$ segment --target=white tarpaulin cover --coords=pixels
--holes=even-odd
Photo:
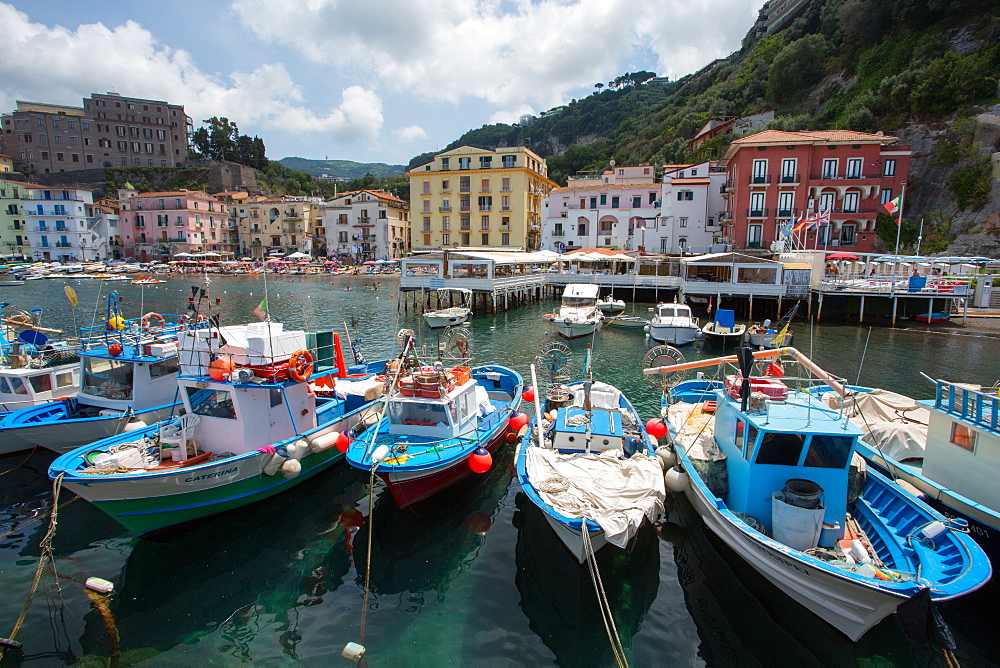
[[[644,516],[652,522],[663,512],[665,495],[663,472],[657,459],[638,452],[629,459],[620,459],[620,451],[612,450],[588,454],[579,453],[563,454],[546,448],[529,447],[526,454],[526,471],[543,500],[564,516],[575,518],[587,517],[600,525],[610,543],[623,548],[640,527]]]
[[[675,430],[674,441],[683,447],[689,458],[706,461],[716,461],[725,459],[725,455],[719,448],[714,439],[714,426],[715,414],[711,412],[702,412],[693,404],[681,402],[670,405],[667,411],[667,420]]]
[[[851,393],[844,402],[847,415],[856,426],[866,432],[863,440],[886,456],[899,461],[924,458],[930,410],[909,397],[881,389],[876,389],[869,392]],[[822,396],[826,404],[837,410],[841,409],[841,398],[837,393],[829,392]]]

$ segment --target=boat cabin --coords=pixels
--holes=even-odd
[[[677,321],[687,324],[692,320],[692,312],[690,307],[686,304],[674,303],[660,303],[655,308],[654,316],[662,323],[669,323]]]
[[[566,308],[583,310],[596,308],[599,290],[600,286],[593,284],[568,284],[565,289],[562,297],[561,308]]]
[[[114,344],[80,352],[80,390],[77,396],[78,403],[122,412],[130,408],[147,408],[172,403],[176,394],[176,381],[179,368],[176,339],[153,341],[140,346],[123,346]]]
[[[441,440],[467,435],[476,430],[482,407],[488,406],[491,412],[492,408],[487,391],[473,380],[468,367],[458,367],[447,373],[426,367],[423,371],[401,380],[397,391],[388,399],[389,431],[391,435],[406,435]]]
[[[772,496],[783,489],[789,479],[804,479],[816,484],[823,490],[824,522],[843,526],[847,508],[849,470],[857,439],[864,434],[838,412],[827,407],[813,396],[800,392],[791,394],[784,400],[768,399],[760,410],[741,411],[740,400],[732,398],[727,389],[717,390],[717,406],[715,424],[715,440],[727,459],[729,491],[724,501],[730,510],[755,516],[771,532]]]
[[[628,455],[635,451],[639,440],[634,434],[629,436],[627,444],[623,420],[621,393],[618,389],[605,383],[594,382],[589,392],[590,410],[586,410],[586,393],[582,385],[575,386],[569,405],[553,409],[555,417],[551,434],[553,447],[561,452],[598,452],[608,450],[629,450]]]
[[[996,473],[1000,468],[1000,401],[995,391],[980,391],[954,383],[938,381],[935,400],[918,402],[929,407],[928,433],[921,474],[947,490],[951,490],[987,508],[1000,509],[1000,488],[997,484]]]
[[[33,368],[25,367],[0,369],[0,412],[11,411],[73,395],[77,391],[79,383],[79,368],[78,364],[73,367],[62,366],[51,368]]]

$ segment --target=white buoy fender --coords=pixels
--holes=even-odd
[[[275,452],[264,466],[263,471],[264,475],[272,476],[276,474],[286,460],[287,458]]]
[[[337,431],[333,431],[328,433],[320,435],[314,438],[309,445],[309,450],[313,453],[319,453],[335,445],[340,433]]]
[[[364,654],[366,650],[364,646],[350,641],[345,647],[342,652],[343,657],[356,662],[360,660]]]
[[[296,460],[300,460],[309,453],[309,443],[304,439],[300,438],[289,445],[286,448],[290,458]]]
[[[301,465],[299,461],[295,459],[289,459],[281,465],[281,471],[283,476],[289,479],[294,478],[300,474],[301,470]]]
[[[144,421],[136,419],[128,423],[124,428],[124,432],[129,432],[137,430],[146,428],[148,425]]]
[[[85,583],[86,588],[98,593],[106,595],[112,593],[114,589],[114,584],[105,579],[96,577],[89,577]]]
[[[688,474],[680,466],[674,466],[666,471],[664,475],[664,482],[667,489],[673,492],[678,493],[683,492],[688,486],[690,482]]]
[[[674,466],[677,461],[677,455],[671,446],[659,446],[655,452],[660,463],[662,470],[666,471]]]
[[[390,451],[390,447],[386,444],[383,444],[376,448],[372,455],[372,462],[375,463],[381,462],[383,460],[388,456]]]

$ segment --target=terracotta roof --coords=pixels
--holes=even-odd
[[[777,130],[766,130],[735,140],[732,144],[779,144],[825,142],[877,142],[886,144],[898,141],[898,137],[845,130],[810,131],[792,132]]]
[[[602,182],[596,182],[570,186],[561,186],[553,188],[549,194],[566,193],[570,193],[580,191],[591,191],[632,190],[637,189],[648,190],[652,187],[659,190],[659,184],[655,183],[625,184],[609,184]]]
[[[710,178],[706,177],[700,177],[696,178],[673,178],[670,182],[674,185],[706,185],[710,184]]]
[[[165,191],[163,192],[150,192],[137,194],[133,197],[139,198],[158,197],[165,197],[169,196],[173,197],[184,196],[200,196],[212,198],[213,196],[209,195],[203,191]]]

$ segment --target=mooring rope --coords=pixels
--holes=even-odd
[[[595,555],[587,526],[588,520],[586,514],[581,519],[581,536],[592,583],[595,589],[603,622],[606,630],[617,665],[621,668],[629,668],[623,645],[618,634],[611,607],[606,594],[596,561]]]
[[[368,535],[366,555],[364,592],[363,597],[363,605],[359,629],[360,642],[363,646],[365,640],[368,603],[370,588],[371,559],[373,532],[373,511],[375,491],[374,489],[375,481],[375,471],[379,464],[374,462],[370,470],[369,503],[367,520],[368,524]]]
[[[0,476],[5,475],[24,466],[32,457],[37,451],[39,447],[38,445],[35,445],[24,460],[16,466],[6,471],[0,472]]]
[[[54,539],[57,526],[58,504],[59,496],[62,485],[64,474],[60,473],[53,481],[53,509],[50,516],[49,527],[40,542],[40,553],[35,575],[27,598],[20,614],[8,639],[13,642],[16,636],[25,620],[38,587],[45,564],[49,562],[54,573],[56,573],[54,555],[52,549],[52,543]],[[2,659],[8,647],[4,646],[0,653],[0,659]],[[58,587],[58,578],[55,579]]]

